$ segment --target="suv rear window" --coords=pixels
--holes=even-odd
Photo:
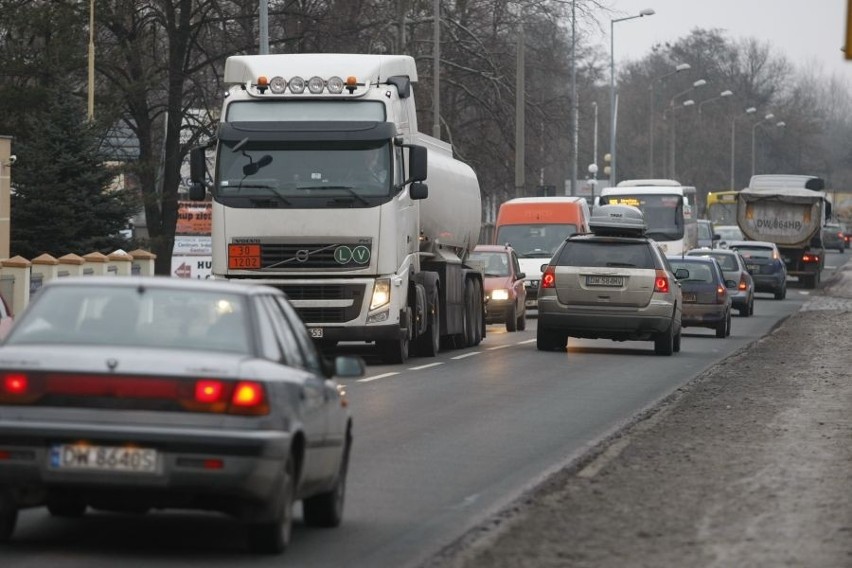
[[[654,260],[648,243],[640,242],[636,243],[612,241],[605,242],[597,241],[567,241],[557,260],[556,265],[561,266],[592,267],[616,267],[650,269],[655,269]]]

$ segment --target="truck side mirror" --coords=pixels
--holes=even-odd
[[[206,195],[206,189],[205,184],[207,171],[206,170],[206,147],[201,146],[191,149],[190,154],[190,177],[191,183],[189,191],[190,200],[196,201],[200,201],[204,199]]]
[[[427,184],[416,182],[411,184],[409,194],[412,200],[420,200],[428,198],[428,188]]]
[[[428,157],[427,150],[424,146],[411,145],[409,148],[409,181],[423,181],[427,179],[427,169]]]

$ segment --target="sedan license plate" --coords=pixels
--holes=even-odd
[[[158,458],[156,450],[147,448],[125,447],[99,446],[76,444],[57,444],[51,446],[49,457],[51,469],[72,470],[88,470],[139,473],[156,473]]]
[[[613,276],[591,275],[586,275],[586,286],[593,286],[618,287],[623,286],[624,280],[624,276]]]
[[[308,328],[309,336],[315,339],[321,339],[324,337],[323,328],[318,328],[314,327],[312,328]]]
[[[693,303],[697,302],[697,297],[696,293],[683,293],[683,301],[686,303]]]

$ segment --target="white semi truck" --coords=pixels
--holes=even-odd
[[[485,335],[482,274],[464,263],[477,241],[481,225],[480,189],[473,169],[453,157],[450,145],[418,132],[413,86],[418,80],[414,60],[410,56],[338,54],[234,55],[226,61],[224,79],[229,88],[221,112],[210,193],[212,197],[212,277],[274,286],[286,292],[314,338],[327,347],[342,341],[374,342],[384,360],[401,364],[413,353],[433,357],[442,346],[460,347],[477,345]],[[191,152],[191,200],[205,199],[208,185],[204,147]]]
[[[786,266],[788,275],[797,277],[805,287],[816,288],[819,283],[821,271],[824,265],[825,255],[821,229],[831,215],[831,206],[825,197],[823,179],[814,176],[779,174],[753,175],[748,187],[738,192],[737,223],[747,239],[772,242],[776,244]]]

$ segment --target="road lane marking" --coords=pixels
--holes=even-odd
[[[511,347],[513,345],[500,345],[502,346],[497,346],[486,349],[490,351],[503,349]]]
[[[393,376],[398,375],[400,372],[390,372],[370,377],[364,378],[357,381],[363,383],[372,381]]]
[[[429,368],[437,366],[442,365],[445,363],[443,362],[436,362],[428,364],[409,368],[409,370],[415,371]]]
[[[527,340],[519,342],[515,345],[521,345],[535,342],[538,340],[536,339],[529,339],[531,340]]]
[[[476,351],[478,352],[474,352],[468,353],[454,357],[450,359],[457,360],[463,359],[465,358],[480,354],[481,352]]]

